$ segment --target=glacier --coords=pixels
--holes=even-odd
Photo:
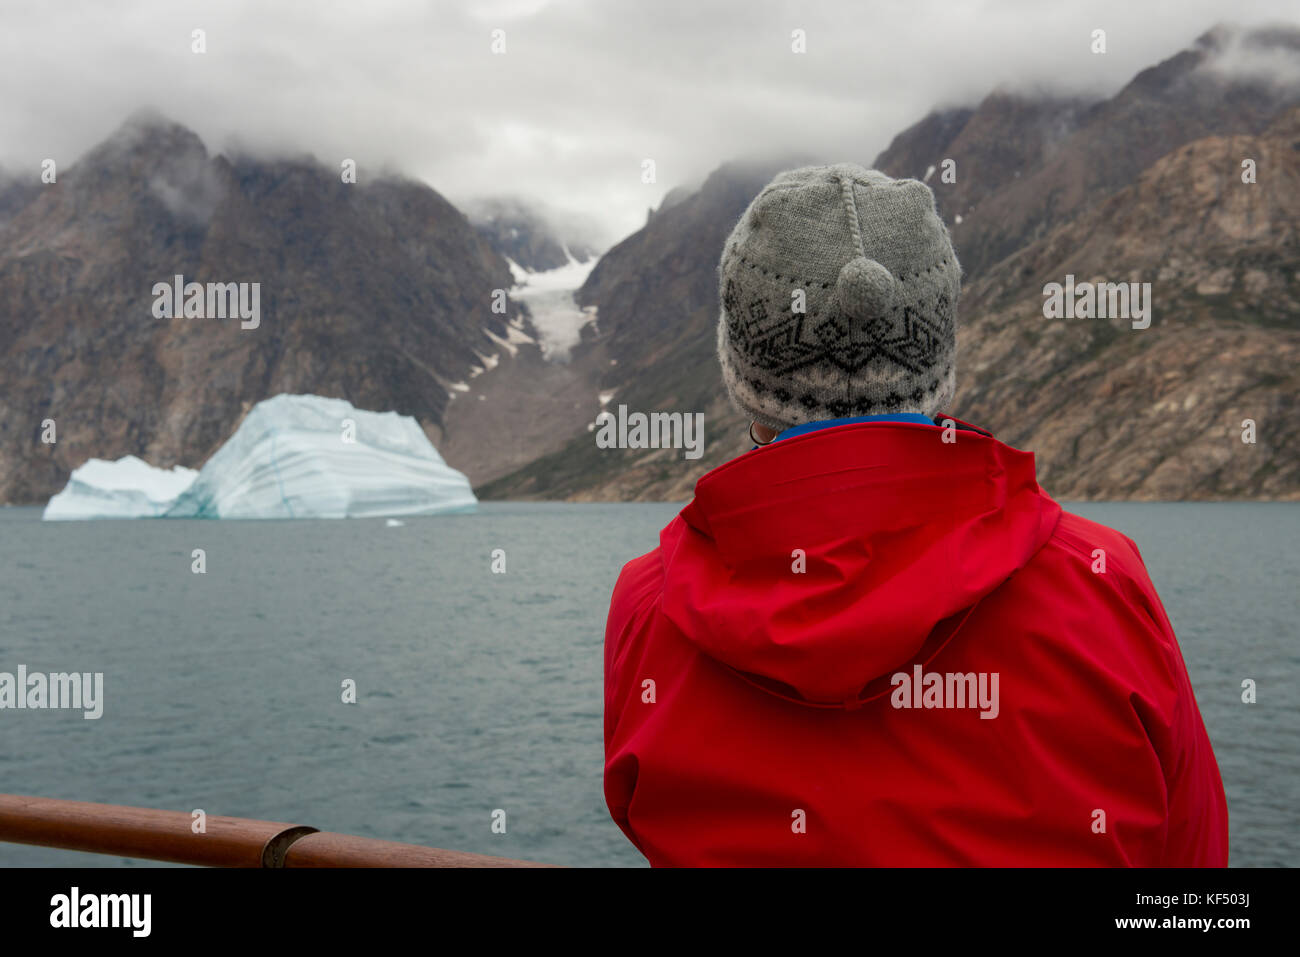
[[[199,475],[198,471],[178,466],[170,470],[154,467],[135,456],[129,455],[115,461],[110,461],[92,458],[72,472],[64,489],[50,499],[42,515],[44,521],[160,517]]]
[[[544,358],[554,361],[567,361],[573,348],[581,341],[582,329],[596,318],[596,306],[579,307],[573,295],[584,283],[599,260],[598,255],[579,262],[564,244],[563,250],[568,262],[564,265],[550,270],[531,272],[507,258],[515,283],[510,292],[510,299],[527,303],[533,328],[538,332],[538,343]]]
[[[70,501],[85,504],[78,510],[61,507],[67,514],[52,517],[143,517],[253,519],[414,516],[473,510],[478,502],[465,475],[447,465],[414,418],[393,412],[379,413],[357,409],[345,400],[308,395],[282,394],[254,405],[234,433],[202,467],[182,484],[178,477],[168,499],[150,498],[150,509],[130,514],[110,496],[91,496],[70,486],[49,502],[46,519],[59,498],[75,491]],[[125,493],[142,494],[139,486],[121,489]],[[162,472],[133,459],[150,472]],[[119,466],[127,459],[101,465]],[[155,479],[151,494],[161,490]]]

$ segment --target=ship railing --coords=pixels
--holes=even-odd
[[[243,818],[16,795],[0,794],[0,841],[138,859],[211,867],[264,868],[398,867],[403,868],[542,867],[546,864],[322,831],[310,826]]]

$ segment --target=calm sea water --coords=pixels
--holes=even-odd
[[[476,514],[409,520],[400,528],[381,521],[151,521],[41,524],[38,509],[0,509],[0,671],[104,671],[106,706],[100,721],[58,711],[0,711],[0,792],[187,810],[309,824],[325,830],[571,865],[642,865],[643,860],[610,821],[602,799],[602,639],[608,597],[621,563],[651,548],[676,505],[487,504]],[[1073,509],[1137,540],[1179,636],[1229,794],[1233,865],[1300,865],[1298,658],[1300,505],[1244,504],[1087,504]],[[0,865],[122,865],[124,860],[0,844]],[[1239,682],[1249,676],[1259,683],[1259,703],[1242,705]],[[341,704],[341,681],[356,680],[358,704]],[[493,549],[505,550],[507,574],[489,572]],[[492,811],[507,811],[507,834],[491,833]],[[206,575],[190,572],[194,548],[206,550]]]

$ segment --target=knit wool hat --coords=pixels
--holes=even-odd
[[[960,288],[960,266],[928,185],[912,179],[897,180],[852,163],[794,169],[778,174],[749,205],[725,243],[719,267],[718,353],[726,387],[740,411],[776,431],[810,421],[882,413],[917,412],[934,417],[954,396],[956,307]]]

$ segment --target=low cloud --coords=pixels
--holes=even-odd
[[[312,154],[328,167],[355,158],[361,181],[391,167],[423,180],[455,202],[505,194],[537,197],[555,208],[599,219],[612,236],[626,235],[677,184],[697,181],[728,159],[794,151],[869,163],[894,135],[936,106],[973,104],[992,88],[1110,96],[1141,70],[1181,50],[1216,22],[1297,22],[1293,0],[1098,0],[1083,7],[1024,0],[955,4],[948,0],[798,4],[769,0],[701,4],[695,0],[497,0],[469,5],[388,0],[277,0],[142,0],[120,5],[87,0],[9,2],[0,39],[0,166],[33,177],[46,156],[66,167],[142,106],[150,104],[199,134],[213,151]],[[156,191],[184,214],[202,215],[202,196],[191,210],[169,177]],[[1254,70],[1247,52],[1224,54],[1218,69]],[[1091,31],[1107,30],[1108,53],[1089,53]],[[1291,77],[1289,60],[1259,66],[1274,76]],[[790,52],[794,30],[806,32],[807,53]],[[205,30],[206,53],[190,51],[195,29]],[[641,182],[645,159],[655,160],[656,182]],[[504,31],[506,54],[492,53],[494,30]]]
[[[1274,42],[1267,32],[1252,34],[1238,28],[1220,28],[1214,32],[1212,51],[1200,68],[1201,72],[1231,79],[1260,82],[1282,89],[1300,88],[1300,45],[1294,45],[1294,37],[1288,42]]]

